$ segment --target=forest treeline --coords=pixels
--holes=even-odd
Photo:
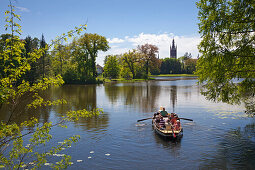
[[[54,47],[49,48],[43,35],[39,38],[28,36],[24,39],[18,41],[23,41],[24,45],[22,49],[22,54],[25,58],[29,58],[29,54],[35,50],[42,49],[46,49],[41,58],[36,59],[36,61],[30,64],[31,69],[25,73],[21,79],[28,81],[32,84],[35,83],[42,78],[61,75],[66,84],[82,84],[99,83],[96,63],[96,59],[99,51],[107,51],[110,47],[106,38],[97,34],[86,33],[75,38],[69,43],[65,44],[61,41],[55,42]],[[150,44],[143,44],[145,45],[140,45],[135,49],[129,51],[123,54],[106,56],[104,61],[103,76],[107,78],[142,79],[148,79],[149,75],[168,74],[191,74],[195,71],[197,59],[193,59],[190,53],[186,52],[185,55],[177,59],[170,58],[158,59],[158,47]],[[0,50],[3,51],[8,44],[6,44],[6,40],[11,38],[11,34],[2,34],[0,37]],[[4,68],[7,63],[1,62],[0,65],[0,76],[3,77],[5,76]],[[17,65],[12,67],[19,67]]]
[[[104,70],[103,76],[109,78],[113,78],[136,79],[148,79],[149,75],[170,74],[193,74],[196,68],[197,59],[192,59],[192,55],[186,52],[185,55],[177,59],[173,58],[169,58],[159,59],[158,56],[158,47],[154,45],[149,44],[145,44],[137,47],[137,48],[129,51],[123,54],[117,55],[109,55],[105,57],[104,64],[105,65]]]

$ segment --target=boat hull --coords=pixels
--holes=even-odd
[[[182,137],[183,135],[183,129],[181,126],[179,130],[172,130],[160,129],[157,125],[154,118],[153,120],[152,120],[153,127],[156,133],[163,137],[168,138],[172,138]],[[175,137],[174,136],[175,133]]]

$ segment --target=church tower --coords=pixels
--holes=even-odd
[[[176,46],[173,38],[172,45],[172,47],[170,44],[170,58],[174,58],[177,59],[177,44]]]

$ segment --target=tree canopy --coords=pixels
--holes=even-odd
[[[118,78],[120,70],[119,62],[117,56],[115,55],[109,55],[111,56],[107,56],[107,60],[104,67],[104,76],[107,77],[114,78]]]
[[[211,0],[200,0],[197,4],[199,11],[199,33],[201,34],[202,40],[199,46],[199,50],[202,55],[199,57],[196,74],[199,76],[199,82],[204,84],[205,89],[203,93],[210,99],[232,103],[239,103],[241,98],[245,99],[244,101],[247,107],[247,112],[254,112],[254,102],[255,88],[255,8],[255,0],[223,0],[219,1]],[[233,81],[239,79],[239,84]]]
[[[131,50],[133,51],[128,51],[128,52],[123,54],[121,57],[122,62],[124,67],[127,67],[132,74],[132,77],[133,79],[136,78],[137,69],[139,68],[139,63],[141,59],[141,54],[135,50]],[[124,68],[123,70],[125,70]]]
[[[95,77],[97,76],[96,69],[96,58],[99,51],[106,51],[110,48],[108,44],[108,42],[104,36],[101,36],[97,34],[86,33],[80,37],[78,41],[80,45],[85,52],[91,59],[91,65],[93,73],[93,77]]]
[[[140,45],[137,47],[138,51],[142,54],[142,60],[140,60],[145,62],[144,66],[146,71],[146,77],[150,76],[149,75],[149,68],[153,67],[153,60],[157,59],[156,58],[156,54],[158,53],[158,47],[154,45],[150,44],[143,44],[145,45]]]

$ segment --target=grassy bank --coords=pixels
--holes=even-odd
[[[158,75],[150,75],[153,77],[196,77],[196,75],[194,74],[162,74]]]
[[[138,82],[150,80],[154,80],[154,78],[144,79],[133,79],[129,80],[122,78],[116,79],[112,79],[104,78],[100,77],[99,79],[99,77],[97,78],[105,83],[114,82]]]
[[[105,78],[101,76],[103,75],[98,76],[97,79],[97,80],[101,81],[105,83],[114,82],[138,82],[151,80],[155,80],[156,79],[151,77],[196,77],[196,75],[192,74],[162,74],[160,75],[150,75],[149,79],[134,79],[128,80],[123,78],[113,79]]]

